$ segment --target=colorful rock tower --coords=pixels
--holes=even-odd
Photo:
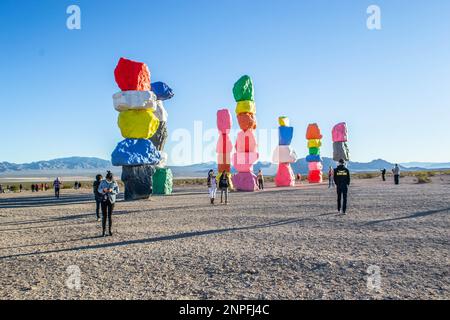
[[[309,169],[308,179],[309,183],[320,183],[323,181],[322,170],[323,170],[322,159],[320,155],[320,148],[322,145],[322,135],[320,129],[316,123],[309,125],[307,129],[306,138],[308,141],[309,155],[305,158],[308,163],[308,171]]]
[[[114,108],[119,112],[118,123],[122,135],[125,139],[118,144],[111,156],[112,164],[116,166],[122,166],[122,180],[125,185],[125,201],[146,199],[151,195],[154,187],[153,176],[156,170],[169,170],[162,168],[165,164],[164,157],[161,152],[167,137],[167,130],[166,126],[167,116],[162,100],[171,98],[173,95],[172,91],[167,85],[160,83],[150,84],[150,71],[146,64],[121,58],[114,72],[116,81],[121,91],[113,95]],[[165,178],[165,183],[171,185],[171,173]]]
[[[294,128],[289,126],[289,119],[286,117],[279,117],[279,144],[275,150],[273,154],[272,163],[278,164],[278,168],[277,173],[275,179],[275,183],[277,187],[284,187],[295,186],[295,176],[293,171],[291,167],[291,163],[297,162],[297,156],[294,150],[290,146],[293,138],[293,134]]]
[[[217,154],[218,171],[219,175],[225,171],[229,174],[231,173],[231,154],[233,147],[232,142],[229,136],[230,131],[232,127],[232,119],[230,111],[227,109],[223,109],[217,111],[217,126],[219,133],[219,137],[216,150]]]
[[[252,192],[257,190],[257,178],[253,172],[253,165],[259,158],[258,149],[255,134],[255,130],[257,126],[256,117],[256,108],[254,100],[254,94],[253,83],[250,77],[245,75],[236,82],[233,88],[233,95],[237,103],[236,110],[237,119],[241,130],[238,134],[235,146],[236,151],[233,156],[233,166],[238,172],[232,179],[235,188],[239,191],[250,191]]]
[[[342,122],[334,126],[332,130],[333,148],[333,160],[336,161],[342,160],[349,161],[350,159],[349,149],[347,144],[348,138],[348,132],[346,123]]]

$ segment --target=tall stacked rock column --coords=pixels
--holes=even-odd
[[[238,191],[250,191],[252,192],[257,190],[257,178],[253,172],[253,165],[259,158],[258,149],[255,134],[255,130],[257,126],[256,117],[256,108],[254,100],[254,93],[253,84],[251,78],[245,75],[236,82],[233,88],[233,95],[237,103],[236,110],[237,119],[241,130],[238,134],[235,146],[236,151],[233,156],[233,165],[238,173],[234,175],[232,180],[235,187]]]
[[[151,90],[150,73],[146,64],[121,58],[115,70],[115,79],[121,90],[113,96],[114,107],[119,112],[118,123],[122,135],[125,139],[118,144],[111,156],[112,164],[116,166],[122,166],[122,180],[125,185],[125,201],[146,199],[151,195],[153,186],[152,178],[155,172],[155,166],[160,165],[161,159],[160,144],[155,145],[151,140],[161,127],[162,121],[160,121],[163,107],[156,94]]]
[[[334,126],[332,130],[333,148],[333,160],[336,161],[342,160],[349,161],[350,159],[349,149],[347,144],[348,138],[348,132],[346,123],[342,122]]]
[[[291,163],[297,162],[297,155],[290,146],[293,138],[293,134],[294,128],[289,126],[289,119],[286,117],[279,117],[279,144],[275,150],[273,156],[273,163],[278,163],[278,168],[277,173],[275,179],[275,183],[277,187],[286,187],[295,186],[295,176],[293,171],[291,167]]]
[[[223,109],[217,111],[217,126],[219,133],[219,137],[216,150],[217,154],[218,172],[220,174],[224,172],[230,175],[231,171],[231,154],[233,147],[232,142],[229,136],[230,131],[232,127],[232,119],[230,111],[227,109]]]
[[[323,181],[322,170],[323,170],[322,159],[320,155],[320,148],[322,145],[322,135],[320,129],[316,123],[309,125],[307,129],[306,138],[308,140],[308,144],[309,154],[306,158],[308,165],[309,174],[308,175],[308,179],[309,183],[320,183]]]

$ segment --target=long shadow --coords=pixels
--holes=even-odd
[[[443,212],[450,211],[450,206],[449,208],[445,208],[441,209],[427,211],[415,213],[411,215],[395,218],[373,221],[367,223],[364,225],[373,225],[381,223],[388,222],[404,220],[409,219],[420,218]]]
[[[0,256],[0,260],[11,258],[24,257],[29,256],[46,254],[67,252],[85,250],[92,250],[97,249],[119,247],[138,244],[147,244],[156,242],[176,240],[194,237],[211,235],[216,234],[257,229],[281,226],[289,224],[298,223],[303,221],[312,219],[314,217],[309,217],[305,218],[293,218],[281,220],[263,224],[243,227],[237,227],[191,232],[178,234],[159,237],[146,239],[141,239],[131,240],[113,243],[109,243],[78,247],[54,250],[43,251],[28,253],[4,256]]]
[[[95,212],[83,214],[74,215],[70,215],[61,217],[57,217],[46,219],[29,220],[25,221],[17,222],[9,222],[0,224],[0,226],[16,226],[32,224],[48,223],[55,222],[68,221],[82,219],[91,217],[95,217]],[[143,212],[139,210],[133,211],[116,211],[112,214],[115,216],[120,215]],[[40,227],[19,228],[15,229],[0,229],[0,231],[11,231],[24,230],[36,228],[36,229],[46,227],[53,227],[51,226],[44,226]]]
[[[66,205],[81,204],[90,203],[94,202],[94,197],[90,194],[84,194],[76,195],[70,194],[72,195],[61,195],[60,199],[56,199],[55,197],[51,196],[38,196],[32,197],[10,198],[0,199],[0,209],[20,208],[39,207],[57,206]],[[123,200],[123,194],[118,194],[118,200]]]

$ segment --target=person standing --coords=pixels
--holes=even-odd
[[[100,211],[102,200],[102,195],[98,190],[103,177],[101,174],[97,174],[95,180],[93,184],[93,191],[96,203],[96,214],[97,222],[101,221],[100,220]]]
[[[108,219],[109,231],[109,236],[112,236],[112,215],[114,207],[116,200],[116,196],[119,192],[119,186],[115,181],[112,172],[108,171],[107,170],[106,179],[101,181],[98,188],[98,192],[102,195],[101,210],[102,208],[102,236],[105,237],[106,223],[106,219]]]
[[[258,181],[258,186],[259,190],[264,190],[264,177],[261,169],[260,171],[259,169],[257,177]]]
[[[207,183],[208,187],[208,191],[210,199],[210,203],[213,205],[214,205],[217,189],[217,184],[216,177],[213,170],[210,170],[208,174]]]
[[[35,185],[33,184],[31,184],[31,189],[33,194],[35,191]]]
[[[21,183],[19,186],[19,192],[21,193],[23,189],[23,185]]]
[[[58,177],[54,180],[53,185],[54,190],[55,194],[55,197],[58,199],[60,199],[60,189],[62,185],[62,181],[61,181],[60,177]]]
[[[230,179],[229,176],[226,171],[223,171],[219,179],[219,188],[221,192],[221,202],[223,205],[224,196],[225,194],[225,205],[229,204],[228,203],[228,196],[229,188],[231,184],[229,180]]]
[[[382,170],[381,168],[382,181],[386,181],[386,172],[387,172],[385,168],[383,168]]]
[[[395,166],[392,170],[394,177],[394,179],[395,185],[399,185],[400,175],[400,169],[398,164],[395,164]]]
[[[345,167],[345,163],[343,159],[339,160],[339,164],[335,170],[334,168],[334,181],[336,185],[337,195],[337,200],[338,212],[340,215],[341,211],[346,216],[347,206],[347,200],[348,188],[350,184],[350,174],[349,170]]]
[[[329,184],[328,188],[334,187],[335,186],[334,181],[334,170],[332,166],[330,166],[329,169],[328,174]]]

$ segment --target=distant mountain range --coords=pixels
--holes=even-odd
[[[91,175],[97,172],[102,172],[106,170],[112,170],[116,175],[120,173],[120,168],[113,167],[110,161],[97,158],[79,157],[70,157],[45,161],[41,161],[24,164],[17,164],[5,162],[0,162],[0,176],[16,176],[57,174],[73,176],[74,175]],[[186,166],[172,166],[171,168],[175,177],[203,177],[208,170],[213,169],[217,167],[216,163],[211,162]],[[383,168],[389,170],[395,165],[385,160],[379,159],[367,163],[359,162],[349,162],[348,167],[351,171],[358,172],[364,172],[377,171]],[[436,163],[413,162],[409,163],[400,164],[400,168],[405,171],[414,171],[428,169],[439,169],[450,168],[450,163]],[[258,162],[254,167],[255,172],[262,168],[265,175],[274,175],[277,169],[277,165],[265,162]],[[308,166],[306,160],[302,158],[292,165],[294,172],[304,174],[308,172]],[[330,158],[323,157],[324,172],[330,166],[334,166],[337,164]]]

